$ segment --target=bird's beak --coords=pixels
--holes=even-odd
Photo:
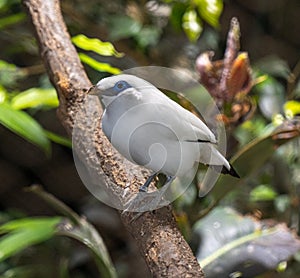
[[[99,90],[97,90],[96,85],[92,85],[94,86],[90,87],[89,91],[88,89],[88,94],[91,95],[98,95],[99,94]]]

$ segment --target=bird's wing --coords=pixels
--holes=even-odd
[[[161,99],[163,104],[168,104],[165,106],[159,107],[155,113],[161,114],[161,117],[166,118],[166,117],[174,119],[173,124],[176,125],[178,129],[182,128],[182,139],[188,141],[192,141],[216,143],[217,142],[215,136],[209,128],[197,117],[192,113],[181,106],[177,103],[166,96],[160,91],[158,89],[159,93],[159,97],[155,100]],[[191,131],[196,134],[196,136],[188,137]]]

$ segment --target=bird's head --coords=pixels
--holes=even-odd
[[[121,74],[114,76],[108,77],[101,80],[89,90],[89,94],[98,96],[100,99],[102,104],[106,107],[115,99],[121,95],[129,93],[130,94],[134,94],[138,92],[141,92],[143,88],[148,87],[153,85],[144,80],[135,76],[126,74]]]

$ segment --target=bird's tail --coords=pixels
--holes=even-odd
[[[240,178],[240,177],[233,167],[226,159],[213,145],[209,144],[206,144],[201,147],[200,152],[200,162],[210,166],[211,167],[215,170],[224,174],[228,174],[235,177]]]
[[[228,174],[234,177],[239,178],[240,178],[239,174],[236,171],[231,164],[229,164],[230,168],[229,169],[224,165],[220,166],[222,165],[208,165],[211,167],[215,170],[224,174]]]

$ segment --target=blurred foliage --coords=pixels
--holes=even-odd
[[[121,53],[117,52],[113,45],[111,43],[107,42],[103,42],[98,39],[94,38],[89,38],[84,35],[80,34],[72,38],[72,42],[79,48],[87,51],[91,51],[99,55],[106,56],[114,56],[118,58],[122,57],[124,55]],[[94,69],[101,72],[105,72],[113,74],[117,74],[121,72],[120,69],[111,66],[110,64],[106,63],[102,63],[83,53],[79,53],[79,57],[82,62],[88,65]]]
[[[170,20],[175,29],[179,30],[183,29],[189,39],[193,42],[197,41],[201,34],[203,30],[204,26],[203,21],[207,22],[207,23],[216,28],[219,27],[219,18],[222,12],[223,8],[223,0],[209,1],[211,0],[203,0],[175,1],[170,1],[166,0],[165,2],[170,3],[172,8],[171,13]]]
[[[193,228],[199,240],[205,240],[196,252],[199,261],[204,270],[206,277],[254,277],[262,272],[276,268],[280,265],[282,271],[284,271],[283,262],[300,249],[300,242],[286,226],[281,224],[275,225],[271,223],[260,221],[248,216],[244,217],[233,210],[229,208],[218,207],[207,216],[195,223]]]
[[[234,166],[243,178],[239,179],[221,175],[214,188],[206,188],[201,182],[201,173],[185,193],[174,203],[176,218],[183,234],[198,251],[200,260],[204,263],[208,275],[220,267],[230,273],[236,277],[251,270],[260,277],[295,277],[300,270],[300,260],[296,248],[299,244],[291,230],[299,235],[300,221],[299,207],[300,131],[300,64],[296,59],[300,57],[293,49],[299,49],[299,38],[290,26],[295,26],[292,11],[296,11],[297,0],[286,2],[285,6],[280,6],[281,1],[227,1],[191,0],[135,1],[79,0],[67,0],[61,2],[63,13],[72,37],[72,41],[79,51],[79,56],[94,83],[104,76],[118,73],[130,67],[153,64],[183,68],[194,74],[202,74],[201,81],[216,99],[222,112],[218,120],[226,125],[228,153]],[[8,258],[0,263],[0,277],[99,277],[99,273],[105,277],[115,277],[115,270],[106,249],[114,256],[114,264],[120,277],[133,277],[129,272],[140,267],[137,254],[129,266],[128,261],[134,251],[122,227],[116,225],[112,212],[106,212],[104,206],[83,211],[87,216],[102,222],[101,229],[106,230],[105,245],[95,228],[86,220],[46,193],[40,193],[63,217],[35,218],[16,205],[18,212],[14,211],[16,202],[23,198],[15,188],[39,181],[46,184],[50,192],[61,193],[76,211],[88,205],[86,199],[71,197],[78,189],[73,186],[73,180],[63,157],[62,149],[71,147],[71,142],[48,124],[55,122],[54,116],[47,114],[60,105],[56,94],[48,79],[38,54],[38,48],[19,0],[1,0],[0,5],[0,32],[1,36],[0,73],[0,124],[42,149],[51,162],[51,148],[55,161],[44,169],[45,161],[32,162],[36,154],[19,153],[14,157],[15,144],[0,146],[1,179],[10,189],[0,187],[3,197],[1,207],[5,212],[0,215],[4,226],[19,222],[19,228],[5,232],[0,239]],[[232,14],[237,14],[241,23],[242,37],[236,21],[232,23],[232,31],[227,42],[225,37]],[[64,238],[56,237],[59,234],[74,238],[89,248],[91,253]],[[246,265],[248,249],[254,248],[255,264]],[[173,99],[193,110],[193,106],[176,95]],[[40,212],[40,205],[29,201],[27,205]],[[12,185],[9,181],[26,172],[26,178],[16,179]],[[260,267],[270,261],[269,251],[275,258],[271,265]],[[200,191],[210,192],[200,199],[196,194]],[[42,173],[49,173],[50,179],[44,179]],[[260,241],[268,244],[262,251]],[[200,241],[193,242],[194,237],[200,235]],[[21,159],[29,161],[24,168]],[[51,141],[63,146],[60,150]],[[6,171],[16,165],[14,172]],[[63,184],[56,185],[62,176]],[[209,244],[215,250],[210,250],[205,244]],[[241,265],[237,266],[237,259],[241,260]],[[239,212],[228,210],[229,206]],[[45,274],[45,265],[50,273]]]
[[[0,238],[0,262],[33,245],[44,242],[57,235],[61,235],[76,239],[92,251],[101,277],[113,278],[117,277],[116,272],[112,264],[107,250],[102,239],[94,227],[88,222],[84,218],[80,218],[77,214],[64,204],[57,199],[52,195],[44,191],[40,187],[34,186],[28,189],[34,193],[35,193],[52,206],[57,211],[66,217],[49,217],[37,218],[39,217],[21,218],[7,222],[0,227],[0,234],[3,234]],[[21,276],[24,270],[25,273],[29,270],[26,265],[18,270]],[[8,270],[5,271],[4,276],[9,274],[9,272],[15,273],[16,269]],[[30,275],[37,275],[34,271],[32,270]],[[34,263],[29,267],[34,268]]]
[[[0,103],[0,123],[12,131],[41,148],[48,156],[50,153],[50,147],[51,149],[50,143],[44,131],[38,122],[33,118],[25,112],[13,109],[9,104],[5,103]]]
[[[4,224],[0,227],[0,234],[6,234],[0,238],[0,247],[1,251],[0,262],[9,257],[31,245],[39,243],[49,239],[54,235],[56,227],[61,220],[58,216],[53,218],[24,218],[11,221]]]

